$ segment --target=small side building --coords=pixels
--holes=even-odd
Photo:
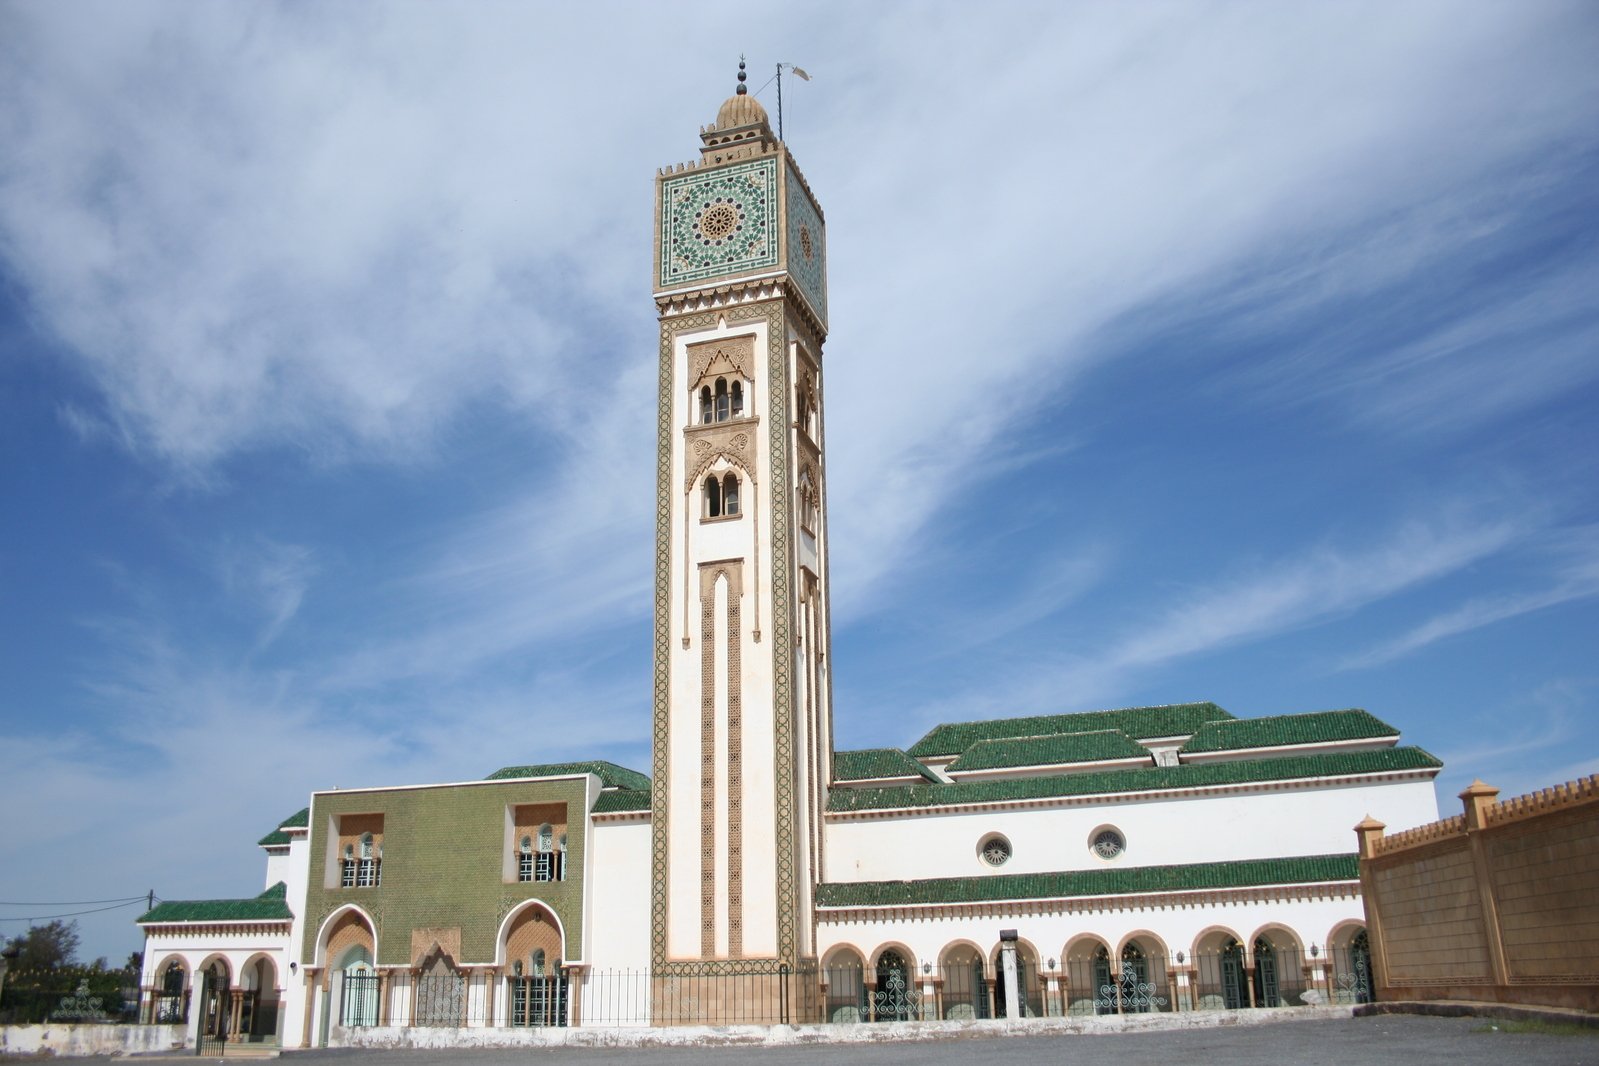
[[[185,1023],[191,1047],[211,1041],[302,1047],[326,1045],[332,1027],[424,1026],[445,1028],[566,1026],[583,1021],[582,978],[596,963],[610,972],[647,967],[649,778],[613,763],[598,761],[506,767],[481,781],[319,792],[262,840],[270,886],[255,899],[162,902],[138,920],[147,937],[141,1008],[145,1022]]]

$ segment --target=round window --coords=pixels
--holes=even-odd
[[[1008,840],[1002,836],[995,835],[985,840],[981,846],[980,852],[982,858],[988,865],[996,867],[1003,865],[1011,858],[1012,849]]]
[[[1104,828],[1095,833],[1092,839],[1091,848],[1096,855],[1103,859],[1113,859],[1119,856],[1125,849],[1125,840],[1121,833],[1115,828]]]

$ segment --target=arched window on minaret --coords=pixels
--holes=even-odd
[[[723,512],[726,516],[737,516],[740,512],[740,490],[738,474],[730,472],[724,476],[722,488]]]
[[[798,497],[800,524],[802,529],[814,536],[817,530],[817,504],[819,497],[816,487],[815,477],[809,465],[801,467],[796,493]]]
[[[730,400],[726,378],[717,378],[715,385],[715,421],[719,423],[727,421],[730,416]]]
[[[700,420],[702,424],[710,424],[713,419],[713,400],[710,386],[706,385],[700,391]]]
[[[704,515],[708,518],[722,517],[721,483],[717,476],[713,474],[706,478],[704,485],[705,503]]]
[[[731,414],[733,418],[742,418],[744,410],[744,392],[742,382],[735,379],[731,386]]]

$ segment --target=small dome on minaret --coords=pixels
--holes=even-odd
[[[717,114],[716,127],[720,130],[729,130],[739,127],[757,124],[764,124],[768,122],[768,116],[763,106],[749,93],[745,83],[747,78],[745,63],[741,58],[737,77],[738,82],[735,94],[727,99],[721,106]]]

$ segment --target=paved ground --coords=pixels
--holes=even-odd
[[[642,1066],[646,1064],[732,1066],[748,1062],[772,1066],[831,1066],[836,1063],[861,1063],[870,1066],[1017,1066],[1024,1063],[1113,1063],[1117,1066],[1184,1066],[1214,1063],[1235,1066],[1599,1066],[1599,1030],[1569,1036],[1495,1031],[1488,1027],[1508,1024],[1481,1019],[1392,1016],[1269,1024],[1256,1026],[1097,1035],[984,1038],[898,1044],[805,1046],[789,1048],[623,1049],[585,1048],[435,1051],[386,1051],[330,1050],[285,1053],[283,1066],[577,1066]]]

